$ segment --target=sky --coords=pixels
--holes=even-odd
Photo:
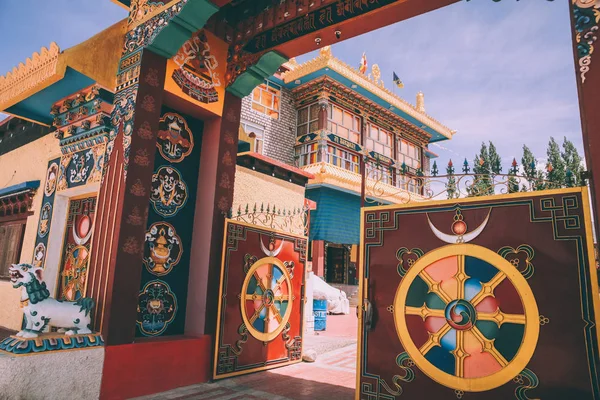
[[[466,156],[471,164],[483,141],[493,141],[503,159],[505,172],[514,156],[520,161],[523,144],[529,145],[540,162],[545,162],[547,143],[551,135],[561,141],[565,135],[583,153],[567,1],[506,1],[478,0],[458,3],[339,43],[332,47],[333,55],[349,64],[358,66],[362,53],[366,52],[370,70],[372,64],[378,63],[387,88],[392,88],[392,72],[396,72],[405,84],[404,89],[395,89],[397,94],[414,104],[417,91],[423,91],[427,113],[457,132],[453,139],[430,147],[439,155],[438,166],[445,165],[449,158],[462,161]],[[0,25],[4,29],[0,41],[0,76],[53,40],[63,49],[73,46],[126,17],[126,11],[109,0],[0,0]],[[300,63],[315,56],[314,52],[297,58]]]

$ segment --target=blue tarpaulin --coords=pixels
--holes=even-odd
[[[359,244],[360,238],[360,196],[326,187],[317,187],[319,188],[309,189],[305,192],[307,198],[317,203],[317,209],[312,211],[310,215],[310,225],[309,240],[323,240],[340,244]]]

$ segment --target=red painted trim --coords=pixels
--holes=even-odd
[[[212,337],[207,335],[195,338],[184,337],[152,339],[138,343],[106,347],[100,396],[100,400],[117,400],[158,393],[176,388],[209,381],[210,377],[210,366]]]
[[[251,152],[238,153],[238,159],[242,159],[247,157],[262,161],[262,162],[279,168],[308,179],[315,179],[314,175],[303,170],[289,165],[266,156],[258,153]]]

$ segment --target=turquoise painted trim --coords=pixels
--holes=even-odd
[[[211,2],[207,0],[188,0],[181,10],[179,14],[171,19],[167,25],[146,48],[159,55],[168,59],[172,58],[186,41],[189,40],[193,33],[203,28],[210,17],[220,9]]]
[[[312,189],[323,188],[329,188],[341,192],[347,193],[352,195],[359,196],[359,193],[348,189],[339,187],[331,184],[310,184],[306,186],[306,190]],[[366,198],[367,203],[381,203],[381,205],[390,205],[395,203],[379,199],[367,197]],[[369,207],[369,204],[365,205]],[[376,204],[374,205],[380,205]]]
[[[63,78],[57,82],[10,107],[5,110],[9,113],[46,124],[52,124],[53,117],[50,113],[53,104],[61,99],[92,85],[95,81],[83,74],[69,67],[68,67]]]
[[[323,68],[301,78],[301,83],[296,85],[293,81],[287,84],[283,83],[283,86],[289,89],[292,89],[322,76],[327,76],[342,84],[350,89],[371,100],[381,106],[389,110],[390,103],[385,101],[371,92],[338,73],[330,69]],[[446,140],[449,140],[436,130],[424,124],[413,117],[398,109],[394,108],[392,112],[416,126],[422,129],[431,135],[430,143]],[[356,88],[352,88],[352,85],[356,85]]]
[[[13,194],[28,190],[33,190],[39,188],[40,184],[39,179],[34,181],[28,181],[1,189],[0,190],[0,197],[4,197]]]
[[[262,83],[267,79],[271,80],[271,77],[284,62],[288,61],[288,58],[275,51],[270,51],[262,56],[255,65],[251,66],[234,81],[227,89],[227,91],[238,97],[242,98],[252,93],[253,89]]]

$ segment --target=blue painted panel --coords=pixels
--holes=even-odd
[[[73,69],[67,68],[65,75],[61,80],[25,99],[6,110],[8,113],[48,124],[52,122],[53,118],[50,112],[53,104],[59,100],[92,85],[95,81]]]
[[[14,185],[1,189],[0,190],[0,197],[3,197],[11,194],[20,192],[24,190],[31,189],[36,189],[40,186],[40,182],[41,181],[38,180],[34,181],[29,181]]]
[[[326,187],[321,187],[314,189],[309,189],[305,192],[307,198],[317,203],[317,209],[312,211],[310,217],[310,231],[309,236],[310,240],[324,240],[335,243],[342,244],[359,244],[360,236],[360,196]]]

